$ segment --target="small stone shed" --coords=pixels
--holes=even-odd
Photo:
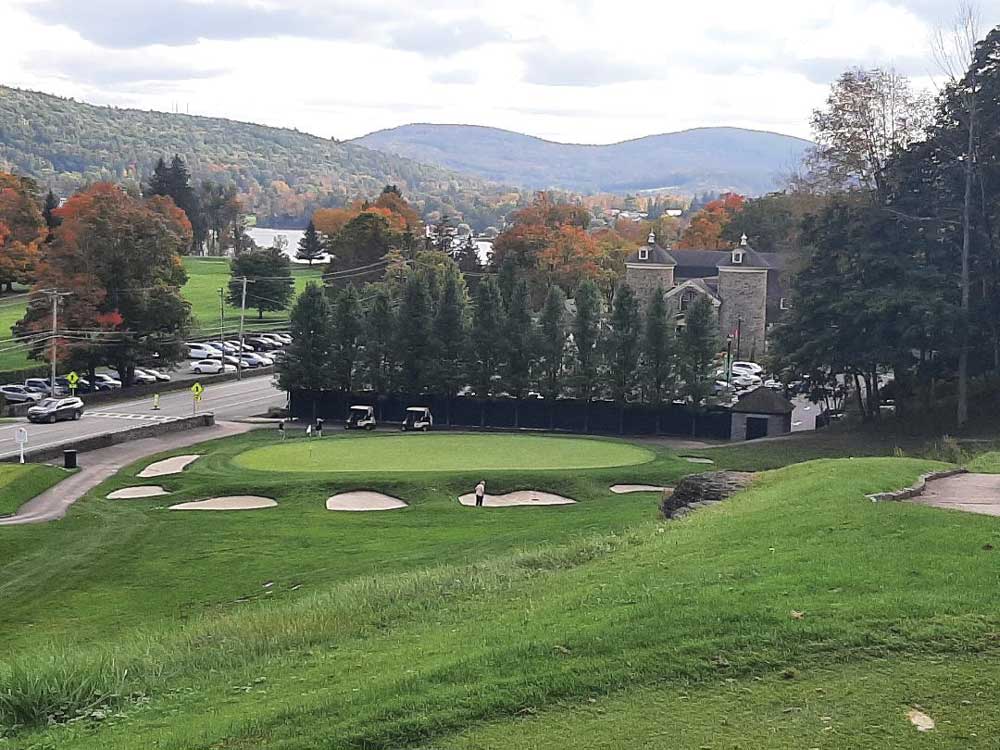
[[[791,423],[794,406],[788,399],[768,388],[762,386],[742,396],[732,408],[732,421],[731,440],[736,441],[750,440],[787,434],[791,431]]]

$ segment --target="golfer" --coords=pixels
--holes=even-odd
[[[482,507],[483,505],[485,494],[485,480],[481,480],[475,487],[475,503],[476,507]]]
[[[323,426],[323,422],[322,418],[317,418],[314,430],[316,437],[322,438]]]
[[[277,428],[281,437],[281,440],[284,440],[286,435],[285,429],[285,425],[284,420],[280,420]]]

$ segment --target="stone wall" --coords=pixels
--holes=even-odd
[[[660,508],[666,518],[678,518],[696,509],[718,503],[749,485],[753,478],[753,473],[729,471],[716,471],[690,475],[682,479],[671,492],[665,493]]]
[[[739,323],[741,334],[740,350],[737,357],[736,342],[734,337],[733,348],[734,357],[741,359],[760,359],[765,352],[766,313],[767,297],[767,270],[761,270],[721,268],[719,275],[719,293],[722,303],[719,313],[720,331],[723,338],[735,332]]]
[[[635,294],[643,309],[648,303],[657,287],[661,287],[665,293],[674,287],[674,267],[645,267],[630,265],[626,267],[625,282]]]

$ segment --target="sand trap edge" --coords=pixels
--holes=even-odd
[[[109,493],[105,499],[114,500],[141,499],[170,495],[162,486],[157,485],[147,485],[122,488]]]
[[[573,499],[553,493],[530,490],[520,490],[498,495],[486,494],[483,507],[533,507],[571,505],[578,504]],[[475,493],[467,493],[459,497],[459,504],[468,507],[475,507]]]
[[[225,496],[177,504],[169,507],[169,510],[183,510],[222,511],[262,509],[275,507],[279,504],[274,499],[257,496]]]
[[[170,475],[182,473],[184,469],[196,460],[202,456],[199,454],[190,454],[188,455],[175,456],[155,462],[149,465],[136,475],[139,478],[150,478]]]
[[[328,498],[326,502],[326,510],[331,511],[356,512],[373,512],[403,509],[408,507],[407,503],[397,498],[374,491],[360,490],[348,492],[339,493]]]
[[[610,491],[615,494],[652,493],[672,492],[674,487],[656,485],[638,484],[616,484],[609,487]]]

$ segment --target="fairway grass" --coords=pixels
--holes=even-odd
[[[235,457],[233,461],[237,467],[270,472],[378,473],[415,472],[453,472],[468,471],[582,469],[617,467],[646,463],[654,459],[655,453],[631,444],[606,440],[509,434],[450,433],[444,434],[384,435],[289,441],[254,449]]]
[[[173,748],[502,750],[655,748],[660,749],[994,748],[1000,721],[992,710],[999,692],[1000,522],[992,517],[951,514],[907,503],[871,503],[864,495],[904,487],[942,463],[902,458],[819,460],[767,472],[736,497],[673,522],[658,518],[655,496],[619,496],[607,490],[615,479],[669,485],[698,468],[654,447],[649,461],[626,468],[484,471],[492,493],[529,485],[573,496],[579,504],[560,508],[460,510],[455,492],[468,492],[480,471],[330,474],[233,469],[234,459],[273,444],[274,436],[264,432],[203,444],[203,460],[162,482],[181,501],[216,494],[264,494],[280,504],[264,513],[170,514],[160,500],[104,501],[104,494],[129,484],[149,458],[104,483],[57,524],[0,534],[0,726],[20,724],[10,746],[67,750]],[[411,507],[390,513],[329,513],[324,498],[364,486],[405,500]],[[919,735],[905,716],[916,707],[938,722],[934,731]],[[354,436],[313,442],[372,444],[391,438]],[[304,439],[284,444],[308,451]]]

